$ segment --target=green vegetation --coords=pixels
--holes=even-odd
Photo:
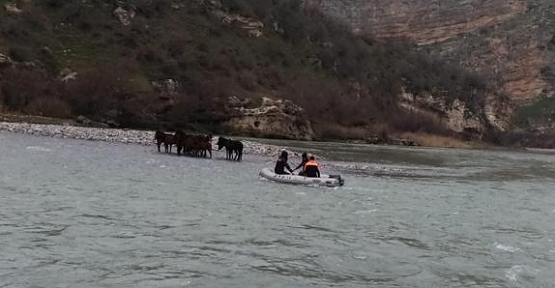
[[[23,12],[15,15],[0,14],[0,51],[19,63],[30,62],[35,64],[0,68],[0,100],[8,109],[54,116],[84,115],[100,121],[115,121],[124,126],[150,127],[159,125],[176,126],[197,125],[215,128],[227,118],[225,99],[231,95],[257,99],[268,94],[289,99],[306,109],[318,134],[329,136],[332,131],[325,131],[331,122],[344,127],[386,126],[397,131],[423,131],[433,133],[446,133],[444,128],[430,119],[409,114],[397,106],[398,97],[403,90],[413,93],[416,97],[430,93],[451,102],[458,99],[466,103],[470,114],[481,115],[487,87],[479,77],[421,54],[410,43],[386,43],[355,36],[345,27],[328,19],[317,12],[304,9],[296,0],[237,0],[207,1],[134,0],[122,1],[122,8],[136,12],[129,26],[122,25],[113,12],[116,8],[114,1],[100,0],[68,1],[62,0],[18,1]],[[263,22],[262,37],[253,37],[238,21],[226,24],[221,15],[247,16],[250,22]],[[180,84],[178,90],[171,93],[151,83],[172,78]],[[61,71],[78,71],[77,81],[59,82]],[[53,98],[51,105],[40,105]]]

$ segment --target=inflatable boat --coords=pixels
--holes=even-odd
[[[259,175],[264,178],[274,181],[282,183],[294,184],[307,185],[315,185],[331,187],[343,186],[345,180],[339,175],[327,175],[321,174],[321,177],[317,178],[313,178],[296,175],[282,175],[274,173],[273,169],[269,168],[264,168],[260,171]]]

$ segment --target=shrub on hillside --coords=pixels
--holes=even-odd
[[[30,47],[17,45],[14,45],[9,48],[8,52],[8,56],[14,61],[19,62],[28,62],[33,60],[33,52],[32,52]]]
[[[130,99],[133,95],[128,78],[129,73],[118,69],[118,67],[102,67],[82,73],[75,81],[68,83],[66,98],[71,105],[75,113],[88,116],[102,118],[100,117],[108,116],[109,112],[118,108],[118,103]]]
[[[2,69],[0,71],[0,99],[6,108],[16,111],[23,111],[34,99],[42,97],[57,97],[59,94],[59,87],[56,82],[49,75],[45,70],[30,66],[18,66]]]
[[[62,118],[70,118],[72,115],[71,110],[67,102],[57,97],[39,97],[34,99],[25,107],[24,112],[33,115],[38,115],[47,117]]]
[[[391,119],[390,124],[393,129],[397,131],[416,132],[420,132],[441,134],[446,135],[450,134],[449,130],[439,121],[428,116],[413,113],[409,112],[404,112],[400,111],[397,115]]]
[[[132,0],[128,2],[134,6],[137,12],[143,15],[147,18],[151,18],[160,17],[166,14],[171,9],[172,1],[170,0]]]

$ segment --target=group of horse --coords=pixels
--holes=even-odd
[[[158,148],[158,152],[161,152],[161,145],[164,144],[166,154],[167,153],[171,153],[172,146],[176,146],[178,155],[182,154],[197,157],[208,157],[212,158],[212,135],[207,135],[187,134],[179,130],[174,134],[170,134],[160,131],[156,131],[154,138]],[[226,159],[231,160],[242,161],[243,144],[239,141],[221,137],[219,137],[217,142],[218,150],[225,148],[226,150]]]

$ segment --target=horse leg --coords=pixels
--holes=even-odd
[[[161,143],[159,142],[157,142],[158,152],[161,152]]]

